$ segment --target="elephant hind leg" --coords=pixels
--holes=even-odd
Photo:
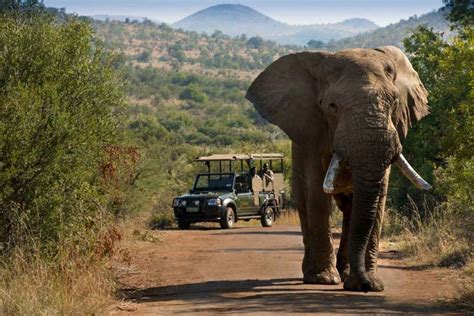
[[[348,243],[349,239],[349,231],[351,215],[352,207],[352,193],[346,194],[342,193],[334,196],[337,205],[343,214],[342,230],[339,249],[337,255],[337,262],[336,266],[342,280],[343,281],[348,277],[350,272]]]

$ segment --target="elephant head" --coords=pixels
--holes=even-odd
[[[277,60],[258,76],[249,89],[246,96],[255,106],[258,112],[268,121],[277,125],[289,136],[294,143],[304,146],[323,148],[333,156],[324,183],[324,191],[329,194],[334,193],[333,181],[337,173],[337,167],[341,161],[348,165],[352,176],[353,190],[353,221],[349,240],[351,269],[362,266],[368,233],[373,225],[381,188],[381,183],[387,169],[391,164],[396,163],[407,177],[419,187],[428,189],[429,185],[414,171],[403,157],[401,142],[406,136],[409,128],[428,113],[427,93],[417,74],[402,51],[392,45],[373,49],[353,49],[335,53],[323,52],[305,52],[288,55]],[[354,271],[363,278],[364,271]]]

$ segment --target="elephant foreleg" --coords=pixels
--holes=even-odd
[[[343,214],[342,230],[339,249],[337,255],[337,263],[336,267],[343,282],[348,277],[350,272],[348,243],[349,239],[349,232],[350,222],[352,207],[352,193],[350,194],[340,194],[333,196],[336,202],[338,207]]]
[[[305,250],[302,267],[303,273],[303,279],[305,283],[330,284],[337,284],[341,281],[335,265],[336,263],[333,247],[329,221],[329,217],[332,204],[330,196],[324,193],[322,189],[323,177],[321,163],[319,159],[308,159],[307,155],[298,155],[294,145],[293,148],[293,192],[299,213],[303,237],[303,241]],[[300,159],[304,157],[307,159]]]

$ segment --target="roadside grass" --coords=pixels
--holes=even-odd
[[[99,227],[92,229],[76,229],[74,234],[64,236],[49,246],[40,242],[32,234],[14,247],[3,249],[0,265],[0,315],[90,315],[105,314],[113,300],[115,288],[115,282],[109,259],[117,253],[119,243],[123,237],[122,233],[117,224],[104,220]],[[24,236],[28,236],[25,230]]]
[[[149,218],[148,222],[149,228],[154,229],[165,229],[169,228],[176,227],[176,223],[174,215],[172,211],[168,210],[159,210],[161,211],[156,211],[152,212]]]
[[[458,298],[454,300],[454,304],[461,306],[470,310],[474,310],[474,262],[471,261],[459,274],[457,278],[456,290],[458,295]]]
[[[384,238],[395,241],[401,254],[409,258],[413,264],[424,266],[451,268],[456,279],[455,284],[459,297],[453,302],[457,305],[470,308],[474,308],[474,265],[472,260],[473,248],[473,235],[472,226],[474,214],[467,212],[451,212],[445,205],[438,207],[431,211],[426,208],[422,212],[425,216],[420,216],[420,212],[414,205],[411,217],[403,216],[393,210],[388,209],[385,216],[383,234]]]
[[[281,213],[280,217],[276,218],[275,225],[279,226],[288,225],[300,225],[300,222],[298,212],[294,209],[288,209]]]
[[[466,266],[471,262],[473,249],[470,233],[463,224],[469,221],[463,216],[452,214],[443,214],[440,210],[436,210],[422,218],[419,212],[415,210],[411,218],[406,217],[398,214],[392,210],[388,210],[384,224],[384,238],[399,240],[399,250],[404,254],[413,258],[418,263],[431,266],[459,268]]]
[[[86,260],[76,257],[72,257],[65,255],[59,259],[52,260],[40,255],[34,255],[17,249],[7,264],[3,263],[0,269],[0,315],[91,315],[105,313],[112,300],[112,296],[114,289],[114,282],[105,260]]]

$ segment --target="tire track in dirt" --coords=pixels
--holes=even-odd
[[[342,286],[305,285],[301,281],[301,263],[303,252],[302,237],[297,226],[277,226],[272,228],[246,227],[229,230],[206,228],[183,231],[176,230],[152,232],[164,240],[158,244],[140,241],[132,242],[126,246],[132,255],[129,265],[122,265],[119,281],[123,284],[122,295],[127,299],[118,304],[113,313],[124,314],[172,314],[176,313],[207,314],[226,313],[234,314],[316,313],[425,313],[464,312],[447,306],[441,303],[454,297],[454,290],[449,281],[448,271],[439,269],[420,269],[409,266],[392,251],[388,242],[382,245],[379,262],[379,274],[387,289],[382,293],[355,293],[343,291]],[[338,236],[335,232],[335,243]]]

